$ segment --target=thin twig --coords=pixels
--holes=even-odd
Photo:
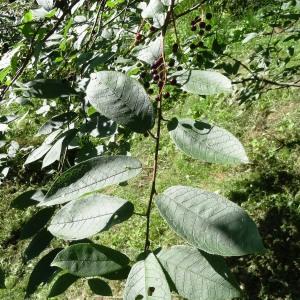
[[[35,51],[35,44],[36,42],[35,37],[40,27],[39,25],[39,27],[35,33],[33,38],[30,44],[30,47],[26,55],[20,68],[19,68],[9,84],[5,86],[0,95],[0,101],[2,101],[3,100],[6,93],[9,89],[23,73],[30,61]],[[57,29],[66,16],[70,12],[72,8],[79,0],[75,0],[70,7],[70,9],[63,12],[62,16],[60,17],[56,23],[52,28],[45,36],[41,41],[41,44],[45,43],[47,40]]]
[[[164,87],[166,83],[167,77],[167,69],[165,69],[163,84],[163,86],[159,88],[159,93],[157,101],[157,120],[156,141],[153,166],[152,178],[152,182],[151,187],[150,196],[146,213],[147,220],[146,225],[145,243],[144,247],[144,251],[149,250],[150,244],[150,228],[151,210],[154,197],[157,193],[156,188],[156,180],[158,169],[158,162],[160,142],[161,131],[162,111],[162,95]],[[172,11],[174,6],[175,0],[172,0],[163,26],[161,35],[162,37],[162,43],[164,43],[164,40],[169,23],[172,15]],[[163,61],[163,65],[166,67],[165,59],[164,54],[164,50],[162,55]],[[164,49],[164,44],[162,48]]]
[[[176,20],[177,19],[187,14],[188,14],[202,6],[206,1],[207,3],[207,0],[204,0],[199,3],[195,5],[189,9],[175,16]]]

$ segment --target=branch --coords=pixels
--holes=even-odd
[[[175,15],[176,20],[177,19],[187,14],[188,14],[202,6],[206,1],[207,3],[207,0],[202,0],[201,2],[195,5],[189,9],[177,15]]]
[[[2,101],[3,100],[5,95],[8,90],[16,81],[22,74],[26,68],[30,61],[35,51],[35,44],[36,42],[35,37],[38,31],[41,26],[39,26],[39,27],[35,33],[30,44],[30,47],[28,51],[20,68],[19,68],[9,84],[5,86],[0,95],[0,101]],[[41,44],[45,43],[50,36],[54,33],[64,19],[69,13],[73,7],[80,0],[75,0],[70,7],[69,10],[64,11],[62,15],[57,21],[55,25],[52,28],[45,36],[41,41]]]
[[[158,168],[159,149],[160,145],[161,128],[162,116],[162,93],[167,80],[167,70],[164,66],[164,75],[163,86],[159,88],[159,93],[157,101],[157,121],[156,142],[154,158],[153,167],[152,180],[150,196],[146,213],[147,220],[146,227],[145,242],[144,251],[149,250],[150,244],[150,226],[151,210],[154,197],[157,193],[156,188],[156,180]],[[162,43],[164,43],[164,40],[167,30],[172,14],[174,6],[175,0],[172,0],[162,29]],[[164,54],[164,50],[162,54],[163,61],[163,65],[166,66]]]

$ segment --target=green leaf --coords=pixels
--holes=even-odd
[[[38,190],[30,190],[23,193],[18,196],[11,202],[10,207],[22,210],[29,207],[37,204],[37,200],[34,200],[35,195],[39,194],[42,191]]]
[[[108,186],[126,181],[140,173],[142,169],[141,164],[137,159],[126,156],[113,156],[109,157],[96,157],[81,163],[71,168],[60,176],[54,183],[46,195],[45,199],[39,204],[47,206],[64,203],[73,200],[77,199],[84,194],[95,191]]]
[[[111,226],[126,220],[132,215],[134,210],[133,205],[129,202],[120,198],[100,194],[96,194],[83,199],[80,199],[69,203],[59,210],[52,220],[48,229],[54,236],[67,240],[77,240],[89,237],[104,230],[108,230]]]
[[[49,99],[54,98],[65,97],[76,94],[76,91],[71,87],[70,83],[64,80],[48,79],[38,79],[26,83],[25,85],[27,89],[27,91],[31,97],[44,98]]]
[[[44,256],[41,259],[36,265],[33,270],[30,276],[26,290],[26,294],[25,297],[28,297],[35,292],[38,286],[42,283],[46,283],[52,276],[57,270],[57,267],[55,267],[51,266],[52,261],[61,249],[62,248],[57,248],[55,249],[54,249]]]
[[[25,262],[26,261],[28,261],[36,257],[44,250],[48,247],[53,238],[53,237],[49,231],[45,228],[43,228],[38,232],[30,242],[24,253]]]
[[[129,274],[126,284],[124,294],[124,300],[138,299],[153,300],[162,299],[167,300],[171,300],[171,293],[166,278],[162,269],[154,254],[150,253],[146,259],[138,262],[134,264]]]
[[[74,138],[77,132],[77,129],[72,129],[65,131],[62,135],[55,143],[51,148],[46,155],[43,160],[42,169],[47,167],[54,163],[55,162],[60,160],[62,156],[65,152],[70,143]]]
[[[114,272],[121,269],[129,263],[129,258],[125,255],[117,251],[107,247],[93,244],[89,243],[82,243],[69,246],[60,252],[55,258],[52,264],[53,265],[65,270],[74,275],[82,277],[96,276],[100,276]]]
[[[77,113],[70,111],[71,112],[66,112],[55,116],[53,117],[45,123],[42,126],[39,130],[37,134],[38,135],[47,135],[54,131],[55,130],[63,126],[63,124],[64,124],[73,120],[77,115]]]
[[[147,45],[142,47],[136,54],[137,58],[151,65],[161,57],[163,52],[163,44],[162,39],[163,38],[159,37],[152,41]]]
[[[165,21],[166,15],[165,8],[163,4],[160,0],[150,0],[149,4],[143,7],[142,16],[142,18],[146,19],[147,18],[152,18],[153,20],[153,26],[157,28],[159,28],[163,26]]]
[[[257,252],[262,252],[264,248],[262,241],[255,224],[245,211],[236,204],[217,194],[201,190],[201,189],[184,186],[174,186],[169,188],[163,193],[156,197],[156,204],[161,214],[176,233],[196,247],[209,253],[225,256],[239,256]]]
[[[182,85],[182,89],[186,91],[194,94],[205,95],[212,95],[220,93],[229,93],[232,91],[232,87],[230,79],[229,79],[220,73],[213,71],[188,70],[187,70],[177,72],[172,76],[175,76],[178,83]]]
[[[73,283],[77,281],[78,277],[68,273],[59,274],[61,273],[59,273],[57,278],[55,278],[55,281],[50,290],[48,297],[54,297],[59,295],[65,292]]]
[[[46,155],[46,153],[50,150],[52,146],[48,144],[42,144],[41,146],[35,149],[30,153],[25,162],[24,165],[26,165],[37,161]]]
[[[141,84],[136,80],[122,73],[113,71],[102,71],[91,75],[91,79],[87,87],[86,92],[87,98],[92,105],[103,115],[121,125],[129,127],[132,130],[138,132],[144,132],[153,127],[154,123],[154,116],[153,107],[145,90]]]
[[[30,218],[28,222],[24,225],[23,226],[21,232],[21,239],[26,239],[31,237],[36,234],[39,230],[45,226],[51,218],[55,211],[55,208],[51,207],[50,208],[46,208],[42,209]]]
[[[225,129],[200,121],[189,119],[183,119],[179,120],[174,117],[168,124],[169,133],[176,146],[186,154],[194,158],[208,162],[214,163],[233,164],[248,163],[249,161],[245,151],[238,139]]]
[[[88,279],[88,284],[92,292],[95,294],[103,296],[112,296],[112,291],[109,285],[104,281],[98,278]]]
[[[36,0],[38,4],[44,8],[45,10],[49,11],[54,8],[54,0]]]
[[[169,249],[164,249],[159,253],[158,258],[160,262],[174,283],[180,295],[190,300],[197,300],[201,299],[210,300],[226,300],[241,296],[240,292],[234,279],[225,263],[224,257],[210,255],[195,248],[187,246],[174,246]]]

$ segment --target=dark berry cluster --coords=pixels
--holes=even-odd
[[[205,33],[205,31],[210,31],[212,28],[213,27],[209,24],[207,24],[207,20],[208,21],[212,19],[212,15],[211,13],[207,13],[205,17],[196,16],[191,22],[191,31],[196,31],[198,27],[200,29],[199,32],[200,35],[204,35]]]
[[[161,88],[164,86],[165,72],[165,65],[163,57],[161,57],[158,59],[152,64],[151,69],[152,78],[154,82],[156,82],[158,87]]]

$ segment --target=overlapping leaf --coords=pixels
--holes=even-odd
[[[236,137],[226,130],[217,126],[213,126],[205,122],[192,120],[193,119],[183,119],[179,120],[174,117],[168,124],[169,133],[176,146],[186,154],[196,159],[205,160],[203,161],[214,163],[231,164],[248,163],[249,161],[245,151],[242,145]]]
[[[189,70],[185,70],[183,71],[177,72],[173,75],[175,76],[178,83],[181,84],[182,89],[186,91],[194,94],[203,95],[211,95],[221,93],[230,93],[232,90],[232,85],[230,79],[229,79],[220,73],[213,71]]]
[[[93,244],[89,243],[81,243],[79,244],[71,245],[60,252],[56,256],[51,265],[56,266],[76,276],[83,277],[101,276],[107,274],[120,270],[126,266],[129,262],[129,258],[125,255],[113,249],[103,246]]]
[[[60,274],[59,272],[57,279],[56,277],[55,280],[52,286],[48,295],[48,297],[54,297],[59,295],[65,292],[73,283],[77,281],[78,277],[68,273],[64,273]]]
[[[149,18],[153,19],[153,26],[156,26],[154,27],[159,28],[163,26],[165,21],[166,15],[166,10],[161,0],[150,0],[149,4],[142,7],[143,11],[142,12],[142,17],[145,19]]]
[[[227,267],[223,258],[219,256],[215,256],[202,252],[195,248],[187,246],[174,246],[169,249],[164,249],[159,253],[158,258],[175,285],[177,290],[180,295],[190,300],[228,300],[240,296],[240,292],[236,285],[235,281],[232,276],[228,267]]]
[[[166,300],[171,300],[171,295],[169,287],[163,271],[160,265],[155,256],[151,252],[145,260],[137,262],[132,268],[129,274],[126,284],[124,294],[124,300],[138,299],[153,300],[163,299]]]
[[[86,238],[104,230],[108,229],[113,225],[121,222],[129,218],[132,214],[134,209],[131,203],[123,199],[102,194],[97,194],[80,200],[70,202],[58,211],[51,221],[50,225],[48,228],[51,233],[55,236],[67,240],[77,240]]]
[[[120,183],[128,180],[141,172],[141,164],[137,159],[126,156],[114,156],[110,157],[96,157],[83,162],[71,168],[60,176],[54,183],[46,195],[45,199],[39,204],[47,206],[64,203],[73,200],[77,199],[85,193],[92,192],[111,185]]]
[[[64,97],[76,94],[76,91],[71,87],[69,82],[63,80],[49,79],[36,79],[25,84],[27,91],[28,94],[33,97],[49,99],[53,98]]]
[[[92,74],[91,79],[87,87],[86,92],[87,98],[92,105],[103,115],[121,125],[126,126],[137,132],[144,132],[153,127],[154,123],[154,116],[153,107],[145,90],[141,84],[136,80],[122,73],[113,71],[102,71],[97,73]]]
[[[201,190],[201,189],[184,186],[174,186],[169,188],[163,193],[157,196],[156,201],[159,211],[176,233],[198,248],[208,253],[226,256],[239,256],[257,252],[262,252],[264,248],[262,241],[255,224],[245,211],[240,208],[239,206],[217,194]]]
[[[163,45],[161,36],[160,36],[155,39],[155,40],[150,42],[148,45],[144,46],[143,47],[143,48],[138,51],[136,55],[138,59],[143,61],[151,65],[158,59],[161,57],[163,50]]]

